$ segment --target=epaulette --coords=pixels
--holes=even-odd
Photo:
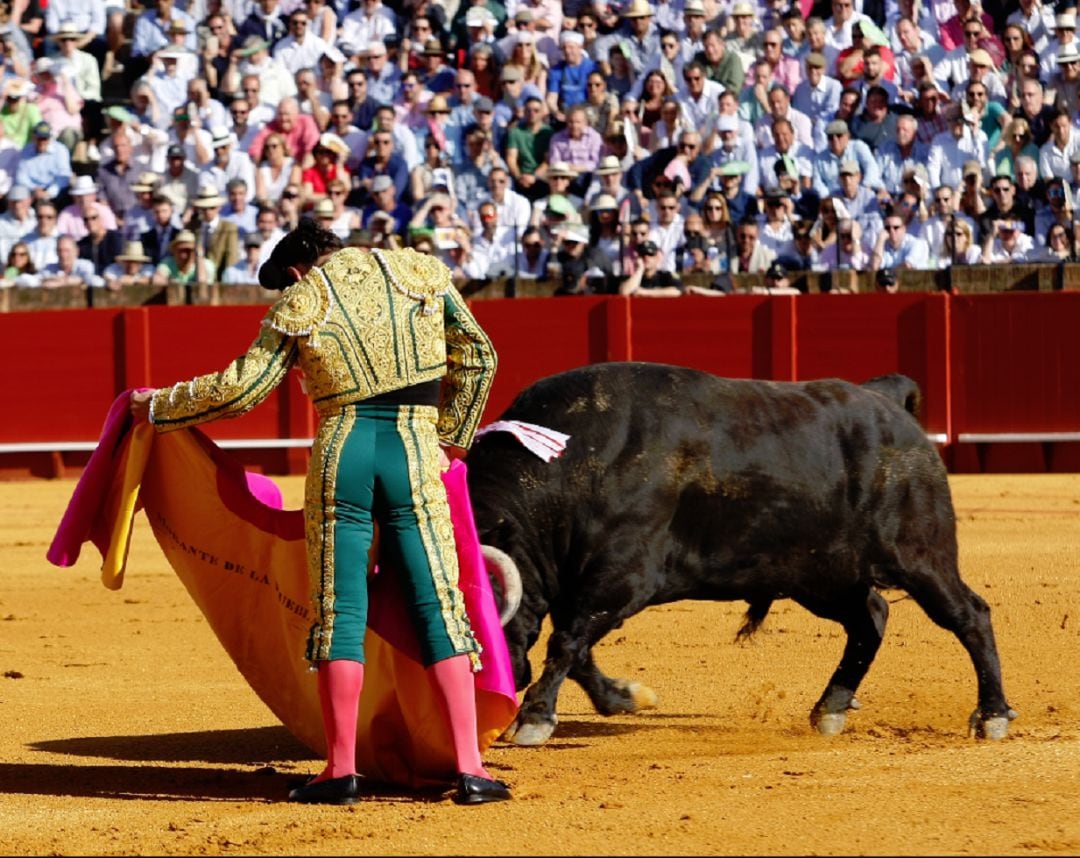
[[[313,268],[301,280],[285,289],[280,299],[272,306],[263,323],[287,336],[310,336],[315,328],[328,319],[332,306],[332,299],[324,276],[318,268]]]
[[[376,249],[371,251],[390,283],[399,292],[423,304],[423,313],[430,315],[439,309],[441,300],[446,294],[451,284],[451,273],[449,268],[435,257],[420,253],[411,248],[387,252]]]

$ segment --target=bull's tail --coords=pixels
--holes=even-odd
[[[736,633],[736,642],[747,640],[758,630],[771,608],[772,600],[767,600],[750,602],[742,625]]]
[[[918,419],[921,406],[921,391],[917,383],[908,376],[896,373],[876,377],[865,381],[862,386],[872,390],[899,404],[908,412]]]

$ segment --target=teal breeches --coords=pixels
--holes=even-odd
[[[380,574],[400,575],[426,666],[455,655],[477,651],[458,583],[457,557],[445,488],[441,478],[435,407],[372,405],[360,403],[323,418],[315,441],[305,488],[306,541],[315,615],[305,655],[309,661],[345,659],[363,662],[368,606],[367,578],[369,554],[378,524]]]

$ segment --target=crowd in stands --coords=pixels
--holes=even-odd
[[[114,289],[141,283],[257,283],[259,264],[301,217],[312,217],[357,247],[409,247],[441,257],[459,280],[554,279],[560,294],[721,295],[732,289],[732,274],[759,273],[769,292],[790,290],[794,271],[873,271],[878,288],[895,291],[897,270],[1077,260],[1080,240],[1073,206],[1080,188],[1080,51],[1075,0],[1050,5],[1034,0],[659,0],[146,0],[10,0],[0,34],[3,104],[0,108],[0,285],[52,287],[79,284]]]

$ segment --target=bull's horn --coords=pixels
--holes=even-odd
[[[523,591],[521,577],[516,565],[512,558],[502,550],[490,545],[482,544],[481,548],[488,574],[500,581],[502,596],[502,602],[499,607],[500,613],[500,622],[504,627],[515,614],[521,602]]]

